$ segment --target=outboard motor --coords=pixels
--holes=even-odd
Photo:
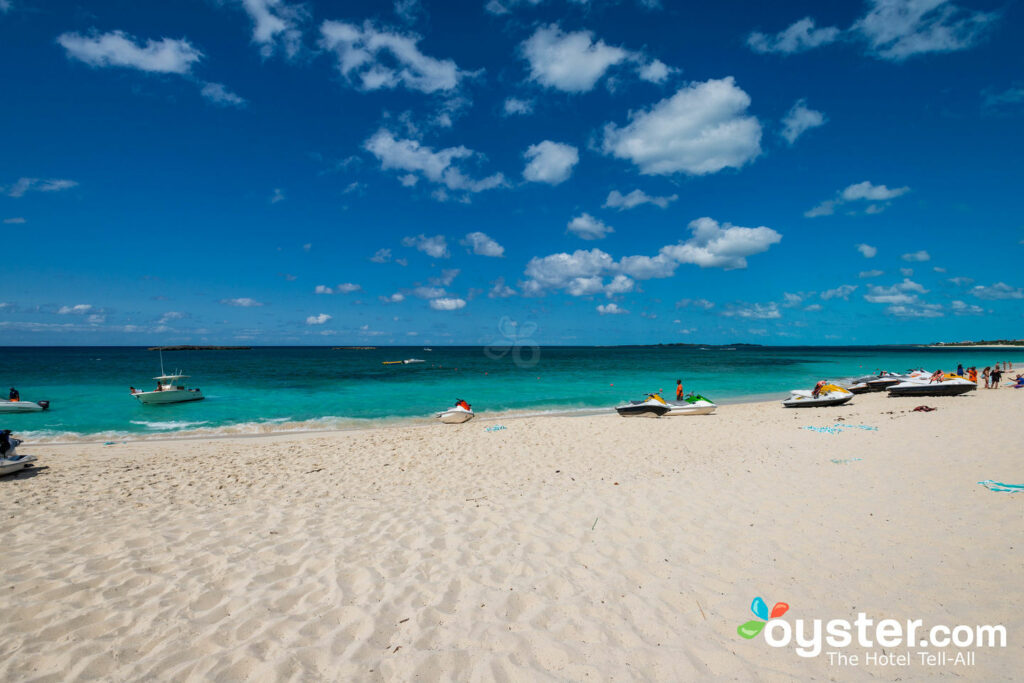
[[[50,401],[48,400],[40,400],[36,402],[41,406],[43,410],[48,410],[48,409],[50,405]]]

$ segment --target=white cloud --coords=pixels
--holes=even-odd
[[[918,302],[917,294],[928,293],[923,286],[906,278],[902,282],[889,287],[879,286],[869,286],[867,294],[864,295],[864,299],[872,303],[892,304],[897,305],[909,304]]]
[[[270,199],[270,203],[275,204],[285,200],[285,194],[281,188],[275,188]]]
[[[841,32],[838,28],[832,27],[816,28],[815,20],[809,17],[805,17],[782,31],[772,36],[759,32],[752,32],[747,39],[747,45],[754,51],[760,53],[774,53],[791,54],[811,49],[834,42],[839,38]]]
[[[31,191],[48,192],[62,191],[76,187],[79,184],[75,181],[66,179],[42,179],[21,177],[13,185],[1,189],[10,197],[17,198]]]
[[[219,106],[229,106],[242,107],[246,105],[247,101],[243,98],[227,89],[224,85],[219,83],[207,82],[203,86],[200,92],[201,96],[213,103]]]
[[[462,309],[466,306],[465,300],[458,298],[438,298],[430,301],[429,304],[430,308],[440,311],[450,311]]]
[[[822,305],[818,304],[812,304],[807,306],[802,310],[810,312],[815,312],[823,310]]]
[[[715,306],[714,303],[706,299],[693,299],[685,298],[676,302],[676,308],[694,307],[705,310],[709,310]]]
[[[604,125],[602,150],[607,154],[631,161],[646,175],[683,172],[694,176],[714,173],[726,168],[739,168],[760,155],[761,126],[756,117],[745,115],[751,98],[729,78],[693,83],[655,104],[650,109],[630,112],[630,123],[621,128],[611,123]]]
[[[302,32],[302,24],[309,16],[308,10],[302,4],[289,4],[281,0],[236,0],[253,22],[252,43],[259,45],[261,56],[270,58],[277,48],[283,48],[288,57],[294,57],[301,48]]]
[[[856,249],[866,258],[874,258],[877,254],[878,249],[876,247],[862,243],[856,245]]]
[[[905,277],[909,277],[913,275],[914,271],[912,268],[900,268],[899,270],[901,275]]]
[[[987,27],[997,17],[995,13],[974,12],[962,9],[947,0],[872,0],[873,8],[850,28],[867,42],[870,50],[879,58],[895,61],[901,61],[913,55],[934,52],[950,52],[964,49],[973,45]]]
[[[0,13],[5,13],[9,12],[12,8],[12,4],[11,0],[0,0]]]
[[[639,77],[643,80],[654,83],[661,83],[668,79],[669,75],[670,76],[679,70],[669,66],[657,59],[653,60],[641,67],[638,72]]]
[[[948,281],[958,286],[965,286],[970,284],[974,282],[974,279],[968,277],[958,276],[956,277],[948,278]]]
[[[663,209],[668,207],[670,203],[678,199],[678,195],[674,194],[667,196],[650,196],[638,188],[623,196],[619,191],[613,190],[609,193],[602,208],[616,208],[620,210],[624,210],[631,209],[644,204],[650,203]]]
[[[488,294],[488,298],[507,298],[515,295],[517,293],[511,287],[507,286],[503,277],[500,277],[491,283],[492,287]]]
[[[414,237],[404,237],[402,240],[402,245],[408,247],[413,247],[420,251],[425,253],[433,258],[448,258],[450,255],[444,235],[437,235],[430,237],[421,234]]]
[[[708,217],[703,217],[690,222],[689,227],[693,235],[689,240],[661,248],[661,253],[680,263],[692,263],[703,267],[720,267],[726,269],[741,269],[747,266],[746,257],[766,251],[770,246],[777,243],[782,239],[782,235],[767,227],[748,228],[734,226],[728,223],[722,224]]]
[[[423,54],[417,46],[420,37],[380,30],[367,20],[361,28],[354,24],[336,21],[325,21],[321,26],[321,46],[336,53],[340,73],[350,81],[358,80],[358,87],[366,91],[403,87],[424,93],[453,92],[467,73],[459,69],[455,62],[449,59],[440,60]]]
[[[533,100],[529,100],[512,97],[510,97],[505,100],[503,107],[503,111],[505,116],[522,115],[528,115],[532,113],[534,109],[534,104]]]
[[[602,239],[615,230],[612,227],[605,224],[587,213],[584,213],[571,219],[567,226],[567,230],[584,240],[593,240]]]
[[[437,286],[441,286],[445,287],[449,286],[460,273],[460,269],[442,269],[440,276],[430,277],[429,280],[430,284]]]
[[[379,300],[384,303],[399,303],[405,300],[405,296],[402,294],[397,292],[387,297],[383,296],[379,297]]]
[[[435,286],[426,286],[422,285],[412,289],[410,293],[417,298],[426,299],[432,299],[446,296],[447,292],[443,287],[434,285]]]
[[[354,293],[362,289],[360,285],[353,283],[340,283],[335,288],[337,293],[342,294]]]
[[[808,218],[830,215],[834,214],[834,210],[837,203],[836,200],[826,200],[804,213],[804,216]]]
[[[57,314],[62,315],[81,315],[86,314],[93,310],[93,306],[89,304],[79,304],[68,306],[62,306],[58,309]]]
[[[596,309],[600,315],[614,315],[627,314],[628,311],[619,307],[615,302],[611,302],[607,304],[598,305]]]
[[[781,134],[787,141],[791,145],[807,130],[824,125],[826,121],[825,115],[818,111],[810,109],[806,106],[806,100],[800,99],[792,107],[782,120],[783,128]]]
[[[594,277],[613,270],[615,263],[611,256],[597,248],[588,251],[578,250],[572,254],[562,253],[554,254],[544,257],[534,257],[527,264],[524,273],[536,286],[531,285],[525,288],[531,293],[538,289],[552,289],[565,288],[573,279]]]
[[[238,307],[256,307],[263,306],[263,303],[247,297],[238,298],[224,299],[220,300],[220,303],[227,305]]]
[[[375,252],[375,253],[369,260],[375,263],[386,263],[392,260],[392,253],[391,249],[383,248]]]
[[[959,316],[968,315],[980,315],[984,313],[984,309],[977,305],[969,304],[960,300],[955,300],[951,302],[951,307],[955,314]]]
[[[335,293],[331,287],[324,285],[316,285],[314,292],[316,294],[325,294],[329,295]]]
[[[998,92],[989,91],[985,92],[985,98],[983,104],[986,108],[995,108],[1003,106],[1012,106],[1024,102],[1024,87],[1012,87],[1002,92]]]
[[[933,271],[937,273],[944,274],[947,272],[947,269],[943,267],[935,266],[934,268],[933,266]]]
[[[901,258],[905,261],[912,262],[925,262],[930,260],[930,256],[928,252],[924,250],[921,250],[916,252],[903,254]]]
[[[642,280],[667,278],[673,275],[679,263],[663,253],[652,257],[641,255],[623,257],[618,264],[618,269],[631,277]]]
[[[475,152],[463,146],[442,149],[436,152],[431,148],[411,139],[397,139],[388,131],[381,129],[364,143],[364,148],[375,156],[380,161],[382,169],[418,173],[432,182],[444,185],[447,189],[469,192],[479,192],[505,185],[504,176],[500,173],[475,181],[467,176],[453,163],[457,160],[470,158],[476,156]]]
[[[886,314],[898,317],[909,318],[928,318],[943,317],[942,307],[938,304],[931,304],[915,302],[911,304],[897,304],[889,306],[886,310]]]
[[[7,218],[3,220],[3,224],[24,224],[28,221],[23,217],[10,217],[12,218]]]
[[[884,274],[884,271],[875,269],[876,270],[861,271],[858,276],[863,279],[866,278],[872,278],[880,276]]]
[[[556,186],[571,177],[572,170],[579,160],[578,148],[570,145],[546,140],[537,144],[531,145],[523,155],[528,161],[522,175],[527,181],[548,183]]]
[[[473,254],[499,258],[504,256],[504,247],[484,233],[478,231],[467,234],[461,243],[464,245],[469,246]]]
[[[774,302],[766,304],[755,303],[753,304],[740,304],[731,306],[720,314],[723,316],[730,317],[738,317],[746,319],[776,319],[781,318],[781,313],[778,309],[778,304]]]
[[[978,298],[987,300],[1008,299],[1020,299],[1024,298],[1024,291],[1020,288],[1015,288],[1002,282],[998,282],[988,287],[979,285],[975,286],[970,290],[970,294]]]
[[[844,201],[867,200],[875,201],[888,200],[898,197],[910,191],[910,187],[905,187],[890,189],[884,185],[874,185],[868,181],[850,185],[842,191],[840,196]]]
[[[307,317],[305,321],[307,325],[322,325],[331,319],[333,317],[330,315],[325,313],[321,313],[314,316]]]
[[[833,298],[840,298],[844,300],[848,300],[849,296],[859,287],[855,285],[841,285],[838,287],[821,292],[820,297],[824,300],[829,300]]]
[[[181,320],[188,317],[186,313],[177,311],[170,311],[164,313],[157,323],[162,325],[175,320]]]
[[[610,297],[627,293],[634,291],[635,287],[635,282],[629,276],[622,274],[617,274],[603,289],[604,293]]]
[[[108,67],[113,66],[131,68],[153,73],[170,73],[182,75],[188,73],[194,63],[202,59],[203,54],[186,40],[165,38],[158,41],[148,40],[145,46],[137,44],[136,39],[122,31],[114,31],[109,33],[86,36],[76,33],[64,33],[57,38],[57,42],[66,50],[68,56],[96,67]]]
[[[556,23],[536,29],[534,34],[520,45],[522,56],[529,62],[531,79],[545,86],[569,92],[579,93],[591,90],[610,67],[629,59],[631,53],[621,48],[607,45],[601,40],[594,41],[593,33],[586,31],[564,33]]]

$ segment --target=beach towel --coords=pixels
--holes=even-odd
[[[999,492],[1024,492],[1024,485],[1012,484],[1008,484],[992,480],[978,481],[977,483],[987,488],[992,491]]]

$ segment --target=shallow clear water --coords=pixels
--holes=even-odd
[[[1024,349],[926,349],[910,347],[737,347],[733,350],[668,347],[523,347],[514,348],[436,347],[430,353],[419,347],[344,350],[316,347],[265,347],[242,351],[184,351],[163,353],[166,371],[177,368],[192,376],[188,383],[202,388],[207,398],[199,402],[161,406],[142,406],[128,394],[129,385],[150,390],[160,369],[158,354],[138,347],[0,348],[0,391],[14,384],[26,400],[49,399],[52,407],[46,412],[0,416],[1,426],[16,431],[20,438],[61,440],[129,438],[344,428],[396,420],[424,420],[463,397],[481,414],[605,408],[657,389],[674,396],[675,379],[682,379],[686,391],[697,391],[717,401],[764,395],[784,397],[790,389],[811,387],[817,379],[851,377],[884,368],[895,371],[917,368],[953,370],[958,362],[979,367],[1005,360],[1024,366]],[[385,366],[381,361],[423,358],[424,364]]]

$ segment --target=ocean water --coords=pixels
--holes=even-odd
[[[931,349],[911,347],[614,347],[520,347],[392,347],[369,350],[333,350],[328,347],[262,347],[237,351],[181,351],[164,353],[165,370],[179,369],[190,375],[189,385],[203,388],[205,401],[161,406],[143,406],[129,395],[129,385],[150,390],[161,367],[158,353],[134,347],[0,347],[0,391],[16,385],[24,400],[50,399],[51,409],[41,413],[0,415],[0,428],[11,428],[20,438],[51,441],[106,440],[353,428],[395,422],[429,422],[434,414],[464,397],[482,417],[602,409],[657,389],[672,397],[676,379],[682,379],[686,391],[695,391],[721,403],[757,397],[784,398],[790,389],[811,387],[818,379],[858,376],[882,368],[897,372],[913,368],[954,370],[957,363],[981,367],[1005,360],[1024,366],[1024,349]],[[382,361],[422,358],[423,364],[382,365]]]

